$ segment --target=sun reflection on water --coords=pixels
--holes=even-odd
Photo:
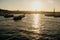
[[[41,15],[37,14],[33,14],[33,27],[35,28],[39,28],[39,24],[38,26],[39,22],[39,16]]]
[[[34,14],[34,24],[37,25],[38,25],[39,21],[39,14]]]
[[[34,31],[38,33],[39,33],[40,27],[40,21],[38,21],[42,18],[40,16],[42,15],[39,14],[33,14],[33,23],[32,27],[36,29]]]

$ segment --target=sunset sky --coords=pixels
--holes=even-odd
[[[55,7],[56,11],[60,11],[60,0],[0,0],[0,7],[1,9],[14,10],[30,10],[28,11],[32,10],[45,11],[53,11],[53,10]]]

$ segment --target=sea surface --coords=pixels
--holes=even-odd
[[[42,14],[36,13],[38,14],[25,14],[25,17],[21,19],[23,20],[16,20],[18,21],[13,20],[13,17],[9,18],[5,18],[2,16],[0,16],[0,40],[60,40],[60,18],[55,17],[51,16],[50,17],[48,16],[44,16],[46,15]],[[14,14],[15,16],[19,14]]]

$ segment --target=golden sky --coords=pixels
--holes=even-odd
[[[56,10],[56,11],[60,11],[60,0],[0,0],[0,8],[4,9],[13,10],[30,10],[28,11],[32,10],[43,11],[53,11],[54,7]]]

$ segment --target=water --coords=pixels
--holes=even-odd
[[[5,18],[2,16],[0,16],[0,40],[60,40],[60,18],[50,17],[48,17],[43,14],[26,14],[24,18],[22,20],[14,21],[13,18]]]

